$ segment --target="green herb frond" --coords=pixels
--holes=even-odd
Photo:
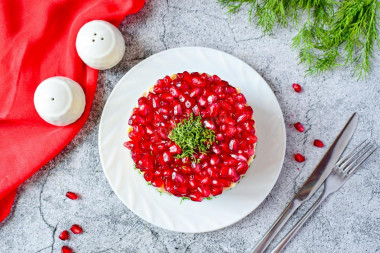
[[[193,154],[197,152],[202,153],[206,153],[209,149],[215,140],[215,135],[214,131],[206,128],[202,124],[200,116],[194,118],[192,113],[189,118],[182,121],[176,125],[169,135],[169,138],[173,141],[182,149],[182,153],[176,156],[176,158],[181,158],[186,157],[190,158],[195,161]]]
[[[380,40],[378,30],[380,5],[380,1],[376,0],[342,0],[338,1],[334,0],[218,0],[222,5],[227,8],[230,13],[234,13],[240,10],[243,6],[248,5],[250,15],[249,19],[252,20],[254,14],[257,25],[262,28],[265,34],[271,33],[276,25],[285,27],[291,22],[298,27],[298,22],[306,11],[307,18],[303,25],[299,28],[298,34],[292,39],[292,47],[299,49],[300,62],[304,63],[308,67],[307,74],[318,74],[338,66],[354,66],[353,74],[361,78],[365,77],[371,70],[371,61],[376,45],[380,51]]]
[[[188,197],[182,197],[180,203],[181,205],[183,201],[184,200],[190,200],[190,198]]]

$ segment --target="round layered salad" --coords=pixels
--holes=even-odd
[[[227,189],[234,187],[245,174],[255,155],[255,148],[257,140],[253,109],[248,105],[245,97],[239,90],[217,76],[204,73],[189,73],[185,71],[159,80],[150,90],[138,99],[138,104],[134,109],[128,123],[130,127],[128,131],[129,140],[124,143],[125,147],[131,150],[131,155],[136,167],[141,173],[147,182],[162,192],[166,192],[178,197],[188,198],[194,201],[201,201],[221,194]]]

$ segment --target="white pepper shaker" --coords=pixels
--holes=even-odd
[[[125,52],[125,42],[120,31],[115,26],[108,22],[100,20],[95,20],[89,22],[82,26],[77,35],[76,42],[76,48],[79,56],[85,64],[94,69],[102,70],[111,68],[120,62]]]
[[[36,110],[42,119],[53,125],[60,126],[66,126],[78,120],[84,111],[86,102],[85,95],[81,86],[76,82],[69,78],[61,76],[55,76],[47,79],[40,83],[34,94],[34,103]]]

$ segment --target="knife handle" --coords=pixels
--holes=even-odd
[[[263,253],[265,250],[269,245],[277,234],[282,228],[286,223],[292,215],[298,208],[301,204],[303,202],[295,198],[293,198],[293,199],[288,205],[279,217],[258,244],[253,251],[253,253]]]
[[[313,205],[301,219],[288,233],[281,241],[271,253],[279,253],[295,235],[303,225],[314,212],[321,203],[326,199],[329,194],[324,189],[324,191],[318,199]]]

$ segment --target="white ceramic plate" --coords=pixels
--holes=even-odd
[[[102,166],[109,183],[116,194],[128,208],[141,218],[157,226],[173,231],[193,233],[212,231],[228,226],[240,220],[253,211],[265,198],[269,194],[277,179],[283,163],[286,139],[284,121],[280,107],[272,91],[263,78],[254,70],[244,62],[226,53],[214,49],[198,47],[183,47],[160,52],[146,59],[134,67],[121,79],[112,92],[104,108],[100,123],[99,134],[99,149]],[[137,103],[137,99],[159,79],[165,76],[183,71],[196,72],[205,72],[209,74],[216,74],[234,86],[239,87],[254,110],[254,117],[256,122],[258,141],[256,157],[245,176],[236,187],[211,200],[205,200],[199,203],[186,200],[180,204],[180,198],[164,194],[160,195],[153,186],[148,186],[144,178],[133,169],[134,164],[129,151],[122,145],[127,139],[128,121],[134,107]]]

